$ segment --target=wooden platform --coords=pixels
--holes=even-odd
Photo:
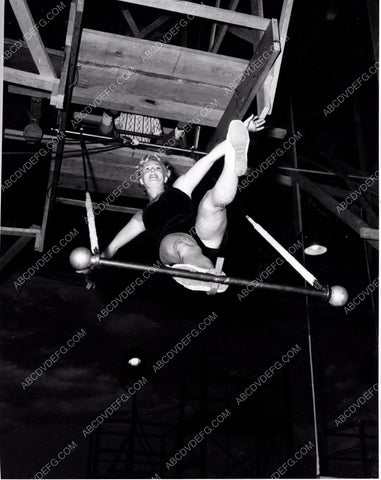
[[[228,89],[229,83],[236,81],[248,66],[248,61],[241,59],[156,42],[97,31],[83,29],[78,61],[79,78],[73,93],[72,103],[107,108],[204,125],[216,127],[232,97],[233,92]],[[26,46],[21,48],[15,56],[5,63],[9,67],[35,73],[33,61]],[[47,49],[47,53],[59,75],[63,56],[61,52]],[[36,83],[32,80],[30,85],[24,82],[23,87],[13,87],[10,91],[32,95],[33,93],[28,87]],[[145,56],[157,44],[162,47],[149,58]],[[112,92],[108,88],[112,83],[117,88]],[[14,41],[7,39],[5,46],[9,46]]]

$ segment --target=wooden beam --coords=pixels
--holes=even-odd
[[[215,40],[215,36],[216,32],[217,24],[215,21],[212,25],[209,41],[209,44],[208,51],[211,51],[212,48]],[[215,0],[215,6],[216,8],[220,8],[221,0]]]
[[[141,30],[136,37],[139,38],[143,38],[141,39],[148,37],[148,35],[154,31],[159,28],[168,21],[171,17],[171,15],[165,14],[160,16],[154,21],[150,24]]]
[[[259,90],[256,97],[257,111],[258,115],[264,114],[263,115],[267,114],[269,109],[265,110],[266,106],[266,100],[268,93],[268,87],[265,80],[264,84]],[[256,15],[263,17],[264,15],[263,0],[251,0],[251,14]],[[257,49],[261,39],[264,33],[257,30],[251,32],[251,36],[253,43],[253,53]]]
[[[370,203],[367,197],[367,193],[370,193],[366,191],[362,194],[358,195],[358,200],[364,210],[366,214],[366,219],[370,225],[370,226],[375,228],[378,227],[378,221],[379,219],[377,214]],[[340,178],[348,185],[349,193],[357,190],[357,186],[349,176],[348,173],[349,173],[345,163],[340,159],[336,159],[334,163],[334,167],[337,171]]]
[[[127,3],[139,5],[147,7],[151,7],[163,10],[175,12],[180,14],[199,17],[216,21],[265,31],[268,27],[270,20],[242,13],[232,12],[226,9],[211,7],[183,0],[182,1],[174,0],[118,0]]]
[[[50,99],[52,94],[47,91],[38,90],[21,86],[13,84],[9,84],[8,87],[8,92],[11,93],[26,96],[43,98]]]
[[[29,228],[25,228],[11,227],[0,226],[0,235],[17,236],[30,237],[34,237],[40,233],[40,229],[39,227],[33,226]]]
[[[9,50],[13,45],[13,49],[17,49],[17,55],[12,55],[8,58],[4,58],[4,66],[23,70],[38,74],[38,72],[26,42],[7,38],[4,38],[4,50]],[[46,48],[47,52],[57,74],[59,76],[62,67],[64,52],[54,49]]]
[[[340,200],[346,198],[350,192],[345,189],[333,186],[322,183],[315,182],[316,184],[332,196]],[[291,187],[293,180],[288,175],[278,174],[275,178],[276,183],[285,186]]]
[[[217,128],[210,141],[207,148],[208,151],[221,141],[225,137],[230,121],[234,119],[242,119],[248,110],[265,79],[280,51],[279,35],[277,21],[272,19],[267,29],[262,38],[259,46],[249,63],[249,64],[243,75],[243,79],[236,89],[219,123]]]
[[[70,56],[70,51],[72,44],[77,5],[75,1],[72,1],[70,8],[69,17],[67,27],[66,37],[65,42],[65,53],[62,70],[61,70],[59,83],[56,95],[52,94],[51,100],[51,104],[56,106],[56,108],[61,109],[63,108],[66,85],[69,66]]]
[[[29,8],[25,0],[9,0],[21,30],[30,50],[32,56],[40,75],[48,77],[57,78],[54,68],[46,51],[37,28],[35,28],[35,24]],[[33,30],[33,34],[29,33]],[[29,32],[28,36],[25,35]]]
[[[3,96],[4,90],[4,82],[0,80],[0,131],[1,132],[0,137],[0,180],[3,181],[3,166],[2,162],[3,142],[3,108],[4,100]],[[5,50],[4,47],[5,42],[4,33],[4,21],[0,21],[0,44],[1,56],[3,56]],[[0,194],[0,225],[2,221],[2,207],[3,189],[1,189]],[[0,2],[0,18],[5,18],[4,14],[5,10],[4,2]],[[0,239],[0,248],[1,246],[1,237]],[[4,62],[2,59],[2,63]]]
[[[257,111],[259,115],[265,110],[266,114],[271,114],[273,108],[277,85],[284,51],[287,38],[287,33],[293,4],[293,0],[283,0],[282,13],[281,11],[279,26],[280,34],[281,52],[271,70],[270,70],[262,88],[258,93],[257,100]]]
[[[67,76],[66,89],[64,97],[64,103],[62,111],[59,111],[58,120],[58,129],[59,141],[55,155],[52,159],[53,169],[49,177],[47,188],[47,192],[41,229],[40,242],[39,241],[38,251],[43,251],[47,231],[50,219],[53,213],[57,190],[58,185],[65,142],[65,134],[68,121],[68,113],[72,98],[75,80],[82,27],[82,19],[84,7],[84,0],[76,0],[76,11],[71,42],[70,57]]]
[[[20,237],[2,256],[0,259],[0,272],[26,245],[32,240],[32,237]]]
[[[349,208],[341,209],[340,214],[338,212],[339,203],[322,188],[298,172],[289,172],[289,176],[302,187],[301,188],[312,196],[317,200],[339,219],[353,230],[360,235],[361,228],[370,228],[368,224],[351,212]],[[367,239],[368,243],[379,251],[378,242]]]
[[[229,25],[226,24],[221,26],[216,39],[211,50],[213,53],[217,53],[225,36],[228,29]],[[240,0],[231,0],[228,8],[231,12],[235,12],[238,6]]]
[[[378,242],[379,238],[379,230],[374,229],[370,228],[362,227],[360,229],[360,234],[361,238],[366,239],[377,240]]]
[[[263,0],[251,0],[251,14],[255,16],[264,17]],[[263,35],[263,32],[256,30],[252,32],[251,37],[254,46],[253,53],[254,53],[259,44],[261,39]]]
[[[229,26],[229,27],[228,31],[239,38],[252,44],[254,44],[253,34],[258,32],[257,31],[248,29],[246,28],[233,26]]]
[[[279,25],[280,35],[281,51],[272,68],[269,73],[268,78],[268,86],[269,108],[270,106],[269,114],[271,114],[273,108],[276,91],[280,72],[281,65],[287,39],[288,28],[289,26],[294,0],[283,0],[283,5]]]
[[[105,210],[127,214],[134,214],[140,209],[132,207],[128,207],[117,205],[107,204],[103,204]],[[86,203],[84,200],[80,200],[61,197],[57,197],[56,202],[60,204],[68,205],[72,206],[76,206],[84,208],[86,207]],[[93,202],[94,208],[97,202]]]
[[[137,37],[139,36],[140,31],[135,22],[128,8],[122,8],[122,11],[123,15],[127,22],[134,36]]]
[[[36,249],[40,235],[41,228],[33,223],[30,228],[4,227],[0,227],[0,234],[3,235],[19,236],[20,237],[5,253],[0,259],[0,270],[6,266],[14,257],[18,253],[29,243],[31,239],[35,238],[35,249]]]
[[[52,77],[39,75],[8,67],[4,67],[4,81],[5,81],[19,85],[23,85],[23,86],[52,92],[53,88],[58,84],[58,79]]]

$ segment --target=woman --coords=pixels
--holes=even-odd
[[[171,187],[166,188],[171,173],[157,154],[150,154],[143,158],[139,164],[140,182],[147,194],[150,202],[143,210],[139,210],[116,236],[101,255],[106,258],[112,258],[120,248],[138,236],[142,232],[147,231],[158,243],[160,260],[167,265],[197,271],[214,272],[214,263],[225,234],[227,223],[226,206],[232,202],[236,194],[238,183],[238,178],[246,173],[249,138],[248,131],[257,131],[263,129],[264,119],[251,116],[244,122],[237,120],[231,121],[226,140],[214,148],[211,152],[201,159],[184,174],[175,180]],[[195,216],[191,197],[192,192],[212,166],[221,156],[225,157],[222,171],[213,188],[207,191],[199,205]],[[185,279],[175,279],[187,287],[196,290],[209,290],[211,284]],[[227,285],[219,285],[217,291],[224,291]]]

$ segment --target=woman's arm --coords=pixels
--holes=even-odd
[[[113,257],[118,250],[123,246],[130,242],[140,234],[145,231],[145,227],[143,221],[142,210],[138,210],[130,220],[115,237],[101,255],[104,258],[109,258]]]

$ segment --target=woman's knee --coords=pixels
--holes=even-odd
[[[195,240],[188,234],[184,233],[175,233],[167,235],[163,238],[160,244],[159,253],[160,259],[163,263],[170,264],[179,263],[183,262],[183,258],[190,252],[200,248],[197,244]]]
[[[218,201],[217,202],[213,193],[213,189],[209,189],[206,193],[200,203],[200,207],[204,209],[206,214],[210,214],[211,215],[225,210],[228,204],[229,203],[222,203]]]

